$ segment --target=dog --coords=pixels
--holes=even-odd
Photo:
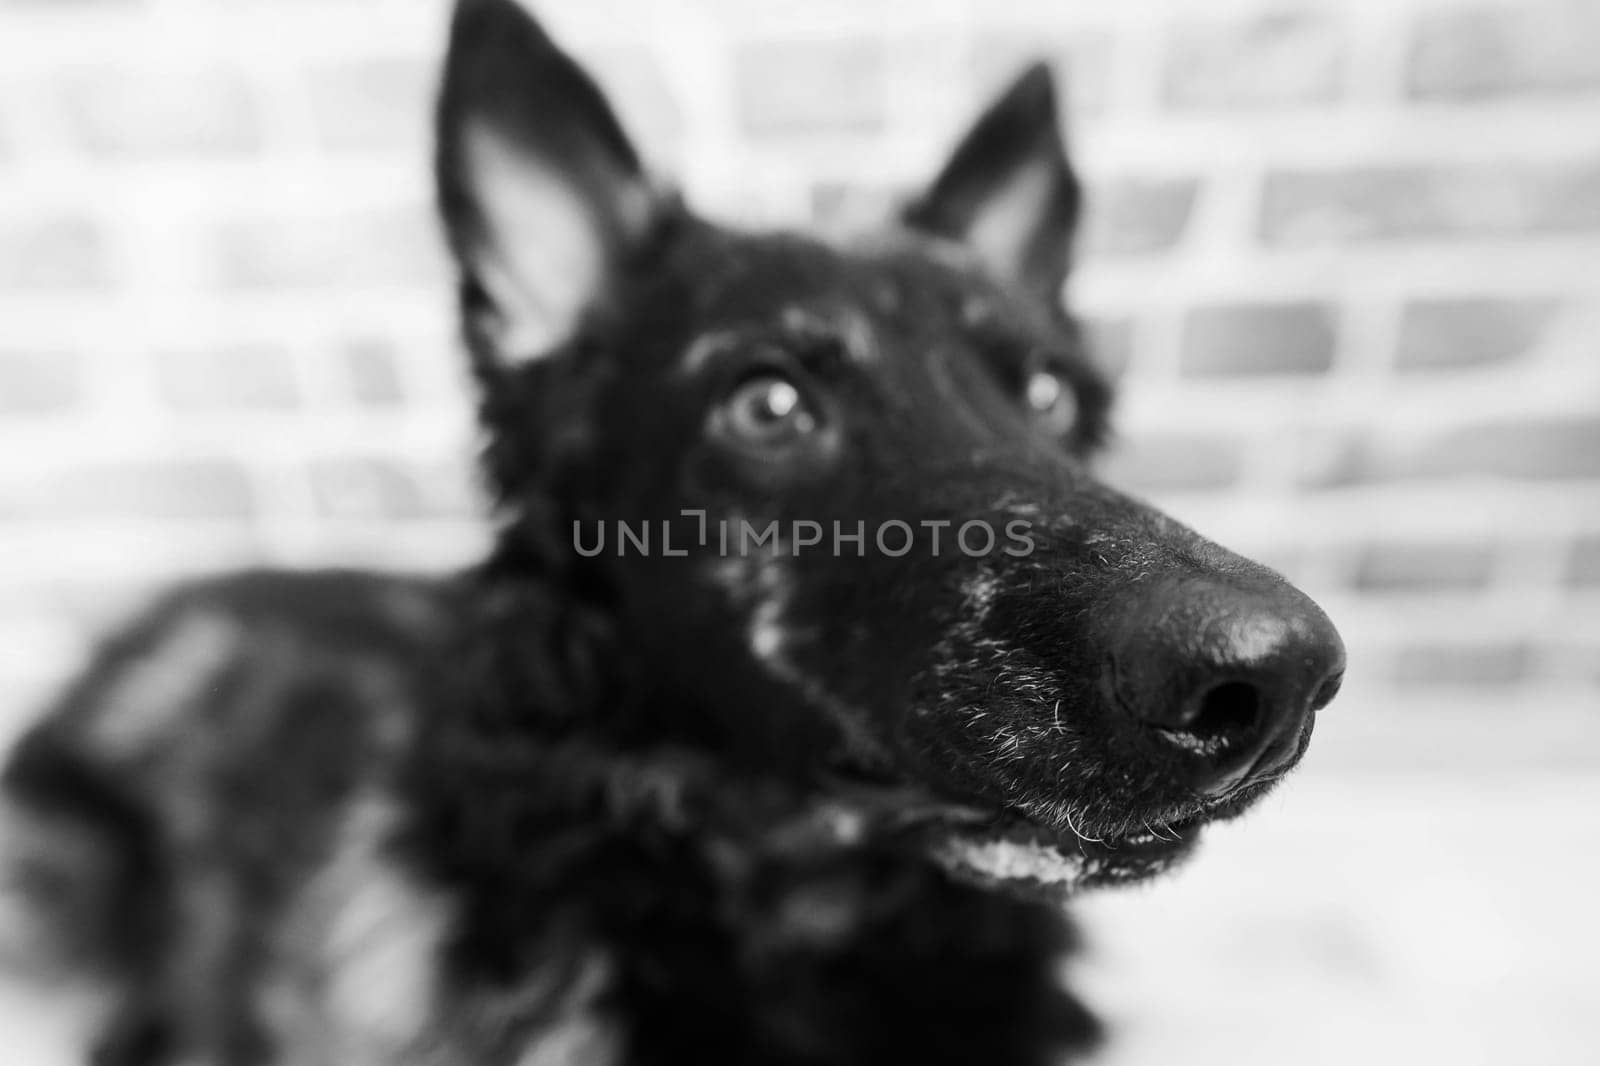
[[[486,1066],[1043,1064],[1088,1054],[1101,1027],[1059,978],[1076,938],[1061,902],[1084,889],[1153,877],[1182,860],[1207,822],[1240,814],[1296,765],[1345,668],[1339,634],[1318,607],[1282,579],[1093,478],[1112,395],[1061,300],[1080,203],[1047,68],[1031,68],[978,119],[936,177],[882,232],[848,244],[714,226],[648,173],[592,79],[513,0],[459,0],[437,109],[437,202],[458,269],[461,325],[477,384],[499,529],[491,556],[473,572],[435,580],[354,572],[240,574],[179,587],[113,639],[14,751],[4,775],[7,905],[29,966],[92,981],[105,1003],[89,1059],[98,1066],[183,1063]]]

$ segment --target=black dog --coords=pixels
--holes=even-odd
[[[1202,822],[1239,813],[1294,765],[1343,670],[1340,639],[1318,608],[1280,579],[1093,480],[1085,464],[1105,434],[1108,394],[1059,303],[1079,201],[1045,70],[1033,69],[985,114],[895,230],[848,250],[796,236],[739,234],[705,223],[651,182],[593,84],[511,0],[460,0],[439,109],[438,178],[502,519],[497,551],[476,574],[438,583],[356,574],[253,574],[182,589],[115,641],[16,752],[6,777],[9,863],[34,953],[102,980],[110,1006],[93,1061],[105,1064],[873,1064],[1046,1064],[1093,1045],[1096,1023],[1057,983],[1072,937],[1058,905],[1065,893],[1164,871],[1192,845]]]

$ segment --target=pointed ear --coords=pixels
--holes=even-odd
[[[577,331],[587,316],[605,309],[621,267],[653,229],[660,202],[633,148],[595,83],[514,0],[457,0],[437,113],[436,183],[448,239],[461,271],[463,307],[474,335],[485,339],[493,358],[504,364],[529,361],[554,351]]]
[[[1066,156],[1053,81],[1048,67],[1041,63],[1030,68],[977,120],[926,193],[907,208],[902,219],[913,228],[968,244],[997,276],[1021,283],[1053,301],[1058,301],[1071,259],[1071,247],[1081,202],[1081,189]]]

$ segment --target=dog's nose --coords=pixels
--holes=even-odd
[[[1248,782],[1263,780],[1288,768],[1300,754],[1314,712],[1332,700],[1343,678],[1345,655],[1342,640],[1330,620],[1307,596],[1280,580],[1263,578],[1236,584],[1225,578],[1189,576],[1159,581],[1142,588],[1139,602],[1124,616],[1112,652],[1112,676],[1118,704],[1133,716],[1146,748],[1170,764],[1175,759],[1197,792],[1218,797]]]

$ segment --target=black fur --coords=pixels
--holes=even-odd
[[[246,575],[180,589],[113,643],[11,759],[8,800],[44,846],[11,847],[13,869],[66,892],[34,891],[34,921],[52,920],[62,959],[101,976],[112,1003],[95,1062],[568,1064],[1041,1064],[1089,1050],[1099,1026],[1059,982],[1074,936],[1059,905],[1063,894],[1158,873],[1183,856],[1203,821],[1241,811],[1297,759],[1341,666],[1336,636],[1316,608],[1274,576],[1093,480],[1087,461],[1105,438],[1110,393],[1059,300],[1081,194],[1063,153],[1049,75],[1035,68],[990,110],[896,230],[849,249],[786,234],[739,234],[699,220],[649,177],[591,80],[510,0],[460,0],[438,113],[440,210],[459,265],[462,325],[481,386],[486,472],[498,499],[499,544],[476,573],[434,582],[342,573]],[[584,270],[552,276],[515,227],[527,217],[570,224]],[[1288,724],[1226,716],[1213,694],[1218,677],[1299,709]],[[714,531],[772,524],[781,550],[724,551]],[[957,530],[973,521],[1007,533],[990,551],[967,552]],[[805,545],[810,524],[865,534],[839,551]],[[1273,633],[1247,655],[1234,632],[1245,607]],[[871,531],[904,523],[908,550],[891,551]],[[653,537],[650,552],[620,546],[618,522]],[[607,551],[579,550],[610,528]]]

